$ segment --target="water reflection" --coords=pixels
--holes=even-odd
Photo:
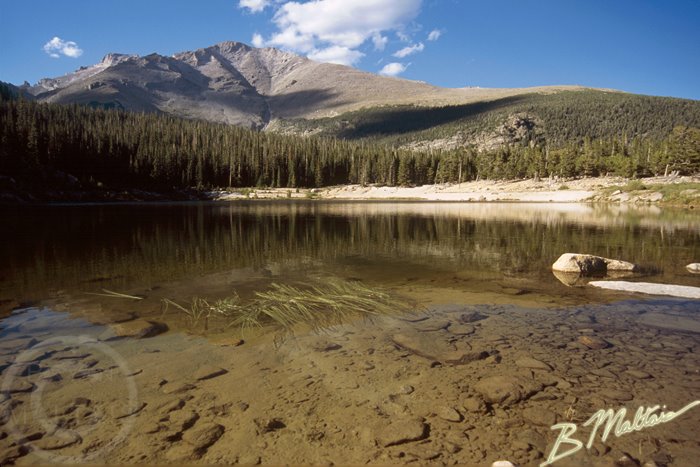
[[[554,204],[390,203],[253,202],[228,204],[214,203],[66,206],[8,209],[1,211],[4,227],[0,232],[0,256],[3,266],[0,276],[0,298],[6,307],[24,300],[40,300],[61,291],[75,292],[157,286],[164,281],[192,281],[211,273],[226,273],[228,283],[279,274],[280,270],[307,271],[344,276],[368,276],[387,281],[431,276],[448,277],[469,272],[470,277],[492,278],[515,277],[556,282],[549,269],[553,261],[563,252],[582,252],[656,266],[663,271],[661,280],[698,286],[697,279],[684,271],[684,265],[700,259],[700,216],[692,211]]]

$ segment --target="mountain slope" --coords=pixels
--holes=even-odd
[[[331,117],[362,108],[389,105],[418,105],[435,106],[475,102],[534,92],[549,93],[576,87],[552,87],[521,89],[446,89],[419,82],[378,76],[345,66],[321,63],[272,48],[259,49],[235,42],[225,42],[209,47],[168,57],[152,54],[144,57],[114,54],[107,55],[102,62],[59,78],[42,80],[34,86],[24,86],[25,91],[35,96],[39,101],[55,103],[76,103],[138,111],[157,111],[176,116],[261,128],[276,119]]]
[[[641,139],[659,141],[667,137],[676,126],[700,127],[700,102],[689,100],[593,90],[578,90],[553,93],[532,93],[473,103],[440,107],[390,106],[363,109],[346,113],[340,116],[312,120],[298,119],[277,122],[272,126],[276,131],[291,134],[309,134],[338,137],[351,140],[366,139],[391,145],[416,149],[453,149],[470,145],[479,150],[493,150],[508,144],[532,142],[553,147],[582,143],[585,139],[612,138]]]

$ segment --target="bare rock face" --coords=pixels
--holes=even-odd
[[[576,273],[585,276],[603,275],[610,271],[617,271],[634,272],[639,270],[639,266],[632,263],[585,254],[569,253],[565,253],[551,266],[554,271],[566,273]]]
[[[60,77],[43,79],[33,86],[28,83],[17,90],[31,95],[41,102],[89,104],[132,111],[158,112],[182,118],[199,119],[260,129],[278,127],[283,120],[332,116],[369,106],[410,104],[439,106],[473,102],[488,96],[485,90],[440,88],[426,83],[380,76],[345,66],[316,62],[307,58],[273,48],[254,48],[242,43],[226,41],[208,47],[167,56],[152,54],[146,56],[109,54],[100,63],[80,69]],[[513,114],[493,136],[495,145],[523,140],[537,129],[532,116]],[[501,97],[532,92],[520,89],[499,90],[494,94]],[[455,135],[448,143],[455,147],[464,144],[464,135]],[[546,87],[555,92],[569,87]]]

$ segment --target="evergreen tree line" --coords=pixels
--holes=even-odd
[[[236,187],[317,187],[347,183],[397,185],[413,185],[466,181],[479,178],[502,179],[533,177],[615,174],[627,176],[644,176],[674,170],[686,174],[700,171],[700,129],[678,126],[662,140],[635,138],[604,138],[551,147],[541,138],[527,140],[492,151],[477,151],[471,147],[452,150],[412,151],[365,141],[351,141],[326,137],[302,137],[259,132],[221,124],[181,119],[155,114],[133,113],[71,105],[39,104],[0,91],[0,175],[9,176],[28,186],[45,188],[76,179],[83,187],[132,188],[150,189]]]

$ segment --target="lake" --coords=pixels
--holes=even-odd
[[[29,461],[315,463],[491,462],[503,457],[529,466],[543,462],[557,435],[549,426],[565,420],[582,425],[597,409],[663,404],[672,406],[700,399],[698,301],[606,291],[586,286],[584,280],[569,287],[552,274],[551,265],[564,252],[586,253],[638,263],[655,272],[630,276],[628,280],[700,286],[700,276],[689,274],[684,265],[700,261],[700,213],[690,210],[575,204],[252,201],[234,202],[69,205],[3,208],[0,235],[0,354],[4,360],[0,422],[7,424],[0,445],[9,449],[31,444],[34,454],[15,452]],[[331,296],[365,311],[339,314],[338,319],[314,321],[320,315],[313,310],[287,328],[267,315],[252,327],[233,325],[220,315],[198,316],[196,307],[236,296],[232,307],[261,300],[260,295],[284,286],[299,296],[330,285],[350,288]],[[647,434],[597,440],[595,452],[585,450],[554,465],[597,465],[634,449],[640,461],[657,458],[696,459],[700,451],[692,436],[700,425],[699,409]],[[382,299],[387,311],[377,315],[350,295],[362,292]],[[159,324],[155,337],[137,339],[129,325],[138,322]],[[37,387],[46,407],[66,407],[35,416]],[[303,301],[291,296],[275,304],[285,314],[284,302]]]
[[[659,209],[548,204],[389,203],[252,202],[248,203],[206,203],[25,207],[1,211],[5,227],[0,233],[0,256],[4,265],[0,281],[0,298],[4,303],[33,302],[67,293],[72,295],[102,290],[142,290],[178,281],[178,296],[192,294],[210,296],[221,292],[216,284],[187,286],[210,274],[227,274],[229,286],[245,290],[253,283],[300,281],[328,277],[353,278],[391,287],[437,286],[467,291],[498,293],[509,287],[541,292],[558,301],[577,294],[583,300],[599,301],[602,292],[586,293],[564,286],[551,274],[551,264],[564,252],[580,252],[625,260],[661,269],[653,281],[697,285],[697,277],[689,275],[683,266],[700,258],[700,213]]]

